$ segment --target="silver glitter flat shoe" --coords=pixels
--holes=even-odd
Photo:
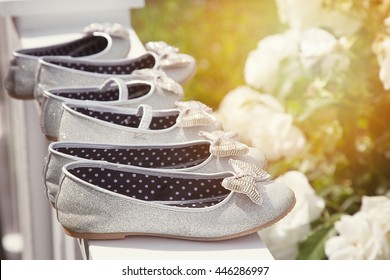
[[[183,90],[181,86],[166,76],[164,72],[158,71],[153,81],[133,81],[127,82],[114,78],[108,79],[104,84],[99,87],[76,87],[52,89],[44,92],[44,97],[42,102],[41,125],[42,131],[46,136],[50,140],[58,139],[59,129],[61,118],[63,111],[62,103],[67,102],[72,102],[72,104],[95,104],[100,103],[113,106],[132,107],[136,107],[142,104],[147,104],[157,109],[164,109],[173,108],[175,102],[182,99],[183,95]]]
[[[168,76],[179,83],[183,83],[195,74],[196,64],[195,59],[189,55],[178,53],[177,49],[169,46],[162,42],[149,42],[147,45],[154,46],[148,48],[151,50],[136,58],[132,58],[105,60],[90,60],[78,59],[76,62],[74,59],[65,57],[44,57],[40,59],[36,79],[36,85],[34,93],[35,97],[39,101],[45,90],[56,87],[65,85],[70,86],[91,86],[102,83],[107,79],[113,77],[120,78],[126,81],[137,79],[148,79],[148,76],[135,74],[133,71],[143,69],[155,69],[164,71]]]
[[[231,166],[227,163],[231,158],[253,163],[261,168],[265,168],[266,164],[265,155],[256,149],[248,147],[234,139],[236,134],[230,132],[216,131],[211,133],[199,132],[206,139],[177,144],[136,145],[119,145],[78,142],[57,142],[49,144],[44,171],[45,184],[49,200],[53,206],[57,195],[63,166],[74,161],[86,160],[105,161],[112,163],[142,167],[172,169],[176,169],[183,172],[212,173],[227,171],[231,170]]]
[[[74,40],[59,44],[35,48],[17,50],[13,54],[13,58],[10,64],[9,72],[6,81],[6,87],[10,96],[19,99],[34,99],[35,78],[39,58],[43,56],[66,56],[73,57],[69,59],[76,60],[81,57],[88,60],[111,59],[124,58],[128,55],[130,48],[130,41],[128,31],[119,24],[92,24],[84,29],[84,33],[80,34],[80,38]]]
[[[269,180],[269,175],[263,170],[255,165],[237,160],[230,160],[233,171],[210,174],[204,174],[142,168],[93,162],[77,162],[66,165],[63,169],[64,174],[56,202],[58,219],[67,234],[76,238],[99,239],[118,239],[133,235],[149,235],[192,240],[215,241],[238,237],[258,231],[275,223],[284,217],[294,207],[295,199],[293,191],[283,184]]]
[[[151,106],[147,105],[141,105],[136,109],[91,104],[77,105],[63,103],[63,112],[59,132],[59,141],[76,141],[98,143],[123,144],[159,144],[176,143],[204,139],[198,135],[199,131],[211,132],[216,130],[220,130],[221,126],[217,119],[212,115],[212,109],[200,102],[196,101],[190,101],[186,102],[176,102],[177,109],[163,110],[153,110]]]

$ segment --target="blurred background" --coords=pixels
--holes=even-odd
[[[243,73],[245,61],[249,52],[255,48],[259,39],[265,36],[282,30],[283,26],[278,22],[275,1],[267,1],[247,0],[243,1],[225,0],[187,0],[183,1],[171,0],[160,1],[156,0],[146,0],[144,9],[136,10],[132,13],[132,24],[138,35],[143,42],[160,40],[165,41],[169,44],[178,47],[181,52],[190,54],[196,58],[198,65],[197,74],[188,82],[184,86],[187,99],[196,99],[216,109],[222,99],[228,91],[244,83]]]
[[[134,28],[143,42],[162,40],[195,57],[198,63],[198,70],[193,79],[184,85],[186,98],[199,100],[216,110],[225,128],[239,133],[242,141],[263,151],[268,158],[268,170],[274,178],[281,180],[294,189],[297,196],[297,207],[291,214],[262,236],[276,258],[300,259],[353,258],[361,259],[380,258],[390,259],[390,221],[371,217],[361,219],[374,204],[381,213],[390,213],[390,92],[390,0],[315,0],[311,1],[295,0],[258,1],[210,0],[165,1],[147,0],[145,8],[134,12],[132,20]],[[378,249],[368,253],[369,244],[374,244]],[[360,232],[352,238],[348,231]],[[361,236],[377,236],[371,239]],[[352,223],[347,219],[358,219]],[[378,196],[384,203],[377,202]]]

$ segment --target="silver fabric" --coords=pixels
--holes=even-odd
[[[67,164],[73,162],[77,160],[83,160],[75,157],[66,156],[66,155],[53,152],[49,152],[46,157],[46,161],[43,174],[44,176],[44,184],[46,189],[46,193],[50,203],[54,204],[58,192],[60,179],[62,174],[62,167]]]
[[[38,58],[32,56],[15,53],[14,54],[9,66],[8,75],[5,81],[5,86],[10,96],[15,98],[26,99],[32,99],[33,95],[35,82],[34,83],[35,73],[38,63]]]
[[[276,220],[289,211],[295,203],[294,193],[285,185],[275,182],[258,183],[257,187],[263,199],[263,204],[259,205],[252,202],[246,195],[232,192],[221,202],[208,208],[183,208],[139,200],[105,190],[80,180],[66,170],[78,166],[104,166],[103,164],[91,163],[73,163],[64,167],[64,176],[56,202],[58,221],[66,228],[74,232],[87,233],[115,233],[159,235],[167,235],[173,237],[192,239],[213,239],[230,238],[258,228]],[[173,176],[189,176],[193,178],[203,178],[202,175],[182,173]],[[147,174],[160,175],[164,174],[153,170],[146,170]],[[123,171],[136,169],[131,167],[118,167]],[[227,172],[225,176],[236,176],[231,172]]]
[[[230,159],[229,164],[233,167],[234,171],[237,175],[232,177],[226,178],[221,182],[222,186],[229,190],[236,192],[243,193],[247,195],[254,203],[261,205],[262,203],[262,198],[258,190],[257,185],[258,182],[265,182],[269,180],[270,176],[264,169],[258,167],[258,165],[242,161],[235,159]]]
[[[71,58],[61,57],[54,58],[50,57],[51,58],[43,58],[39,60],[39,63],[36,78],[36,85],[34,91],[34,95],[37,100],[41,102],[43,97],[44,91],[55,88],[64,87],[91,87],[99,85],[103,83],[108,79],[113,77],[121,79],[125,81],[141,80],[150,81],[155,79],[155,75],[143,74],[142,72],[135,75],[131,74],[125,75],[117,74],[119,75],[94,73],[60,66],[50,62],[50,61],[73,62],[75,60]],[[85,60],[79,59],[79,61],[93,65],[114,65],[123,62],[130,61],[127,59],[105,60],[100,62],[91,60]]]
[[[175,102],[183,98],[183,91],[176,88],[175,92],[171,92],[166,89],[159,87],[163,85],[161,80],[165,80],[170,85],[175,82],[169,78],[161,79],[158,78],[160,83],[156,84],[153,80],[149,82],[149,81],[136,80],[126,83],[127,85],[132,84],[145,84],[151,87],[150,91],[146,95],[132,99],[127,99],[127,93],[120,92],[119,97],[124,97],[119,100],[103,102],[97,101],[88,101],[72,99],[56,95],[49,91],[45,91],[44,94],[41,109],[41,128],[43,133],[49,137],[57,139],[59,136],[59,129],[63,110],[62,103],[69,101],[73,104],[96,104],[103,103],[107,105],[133,108],[143,104],[147,104],[157,109],[168,109],[174,107]],[[63,90],[68,91],[75,88],[64,88],[62,89],[56,89],[56,92]],[[127,87],[124,88],[127,92]],[[179,84],[176,85],[181,88]]]
[[[197,132],[202,131],[209,132],[220,129],[220,124],[216,123],[208,125],[202,125],[190,127],[180,127],[176,124],[169,128],[157,130],[142,130],[138,128],[126,127],[114,124],[84,115],[72,109],[67,105],[63,103],[64,111],[61,120],[59,135],[59,141],[80,141],[96,143],[127,144],[154,144],[177,143],[200,139],[204,139]],[[121,113],[130,114],[128,113],[136,114],[137,110],[125,108],[105,106],[87,105],[91,108],[99,108],[100,111]],[[181,111],[174,109],[170,110],[159,110],[153,111],[153,116],[167,116],[178,115]]]
[[[28,49],[21,49],[23,50],[18,50],[13,53],[13,57],[10,63],[8,74],[5,84],[9,94],[13,97],[21,99],[30,99],[34,98],[34,90],[36,81],[35,79],[40,57],[26,54],[24,52]],[[112,59],[123,58],[128,55],[130,48],[130,42],[129,37],[113,37],[105,33],[99,32],[94,32],[93,35],[105,37],[108,41],[107,48],[101,52],[90,56],[82,57],[85,59],[95,60],[104,59]],[[73,58],[69,57],[70,59],[76,60],[80,58]],[[40,48],[36,48],[27,50],[35,50]],[[52,46],[48,46],[45,48],[49,48]]]
[[[138,72],[131,74],[107,74],[93,73],[85,71],[73,69],[62,66],[56,65],[50,62],[53,58],[44,59],[43,57],[39,62],[36,79],[36,86],[34,92],[35,97],[40,100],[44,91],[48,89],[65,85],[70,86],[92,86],[100,84],[110,77],[117,77],[127,81],[136,80],[134,79],[150,80],[149,75],[143,75]],[[196,67],[195,59],[189,56],[192,62],[173,69],[161,67],[159,59],[156,54],[150,52],[142,56],[153,56],[156,62],[152,69],[158,70],[159,69],[166,73],[166,75],[178,83],[182,83],[191,78],[195,71]],[[92,65],[113,66],[132,62],[139,59],[140,57],[133,59],[120,59],[99,61],[85,60],[80,59],[78,60]],[[54,60],[65,63],[75,61],[70,58],[63,57]]]
[[[108,145],[78,142],[58,142],[49,144],[47,158],[44,170],[45,187],[47,191],[47,195],[51,203],[55,205],[55,200],[59,188],[60,178],[62,174],[62,167],[67,164],[76,161],[85,160],[85,159],[56,151],[55,149],[59,147],[63,148],[82,147],[96,148],[113,149],[119,149],[123,148],[134,149],[142,147],[153,148],[182,147],[202,143],[212,143],[207,140],[202,141],[193,141],[184,143],[168,145],[126,145]],[[232,158],[254,164],[260,168],[264,168],[266,164],[265,155],[255,148],[249,148],[249,152],[245,155],[222,157],[217,157],[210,154],[209,158],[199,165],[195,166],[176,170],[179,172],[189,172],[209,174],[227,171],[233,171],[232,166],[227,162]]]

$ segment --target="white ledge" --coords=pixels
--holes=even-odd
[[[153,237],[144,237],[138,236],[128,237],[122,240],[80,240],[80,246],[85,259],[94,260],[151,260],[149,259],[171,260],[175,259],[188,260],[273,260],[273,257],[257,233],[238,238],[223,241],[211,242],[202,242]]]

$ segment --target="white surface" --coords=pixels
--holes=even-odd
[[[225,241],[211,242],[205,242],[178,240],[166,238],[148,237],[128,237],[122,240],[83,240],[85,246],[80,248],[85,249],[84,255],[91,260],[122,260],[126,259],[133,260],[148,260],[152,259],[167,260],[177,259],[186,260],[220,260],[224,259],[245,260],[273,260],[273,257],[262,241],[257,233],[250,235]]]
[[[141,8],[146,4],[144,0],[71,0],[62,1],[56,0],[0,0],[0,16],[8,16],[12,17],[14,23],[21,37],[37,37],[45,35],[54,35],[78,32],[91,23],[96,22],[100,23],[104,22],[119,23],[130,29],[130,9]]]
[[[53,260],[72,260],[79,259],[77,260],[83,259],[77,240],[66,235],[64,233],[62,226],[58,222],[56,216],[56,212],[54,208],[52,208],[52,235],[53,243],[52,241],[53,247]]]
[[[65,0],[61,1],[57,0],[0,0],[0,16],[13,16],[46,15],[72,13],[80,13],[84,14],[88,11],[87,17],[90,18],[93,12],[105,10],[114,10],[125,9],[140,8],[144,7],[144,0]]]

